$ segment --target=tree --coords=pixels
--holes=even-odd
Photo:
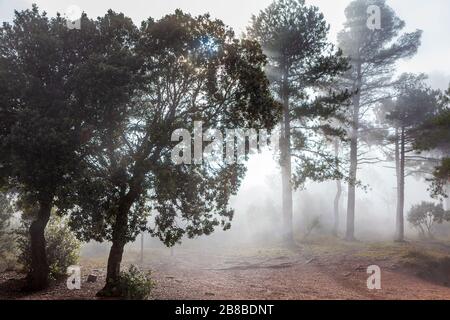
[[[396,62],[401,59],[413,56],[420,45],[421,31],[399,35],[405,24],[387,4],[385,0],[356,0],[351,2],[345,11],[346,19],[345,26],[338,36],[338,46],[350,60],[351,68],[341,79],[342,86],[356,93],[352,99],[352,106],[348,115],[351,124],[348,130],[350,138],[350,157],[347,214],[347,224],[346,239],[350,241],[354,240],[355,204],[355,196],[358,166],[367,163],[372,163],[374,159],[367,159],[363,157],[364,153],[360,149],[360,144],[363,140],[363,135],[371,132],[373,129],[365,119],[372,107],[390,95],[385,91],[392,86],[392,78]],[[380,9],[381,17],[381,30],[372,30],[367,27],[368,16],[367,11],[370,5],[376,5]]]
[[[441,157],[441,163],[434,169],[433,178],[429,179],[432,183],[430,188],[433,197],[437,198],[440,196],[446,197],[446,209],[450,210],[450,157],[448,156],[450,153],[450,130],[448,129],[450,126],[450,111],[449,107],[450,97],[450,87],[441,97],[442,108],[437,115],[427,121],[418,128],[415,135],[414,148],[420,152],[426,151],[428,152],[432,151],[437,152]]]
[[[86,145],[93,127],[103,117],[108,116],[108,102],[126,99],[130,81],[129,70],[124,62],[121,30],[111,22],[114,14],[110,12],[104,19],[94,22],[83,16],[81,30],[69,30],[64,19],[58,15],[54,18],[49,18],[34,5],[32,9],[16,13],[13,24],[4,23],[0,31],[0,117],[1,124],[0,139],[1,153],[0,157],[1,181],[16,191],[21,208],[33,207],[34,219],[30,226],[31,250],[31,266],[28,278],[28,288],[34,291],[47,287],[49,270],[44,232],[53,206],[57,207],[61,213],[72,204],[67,203],[68,195],[74,191],[71,187],[82,170],[82,159],[87,153]]]
[[[59,280],[65,278],[67,274],[67,267],[78,264],[81,243],[77,240],[75,236],[68,226],[66,217],[61,218],[54,213],[52,209],[52,213],[45,231],[46,249],[47,259],[50,271],[49,276],[51,280]],[[28,271],[31,266],[31,262],[30,258],[32,257],[29,229],[30,222],[27,218],[27,215],[22,215],[22,223],[20,227],[14,231],[16,237],[18,255],[17,260],[22,266],[24,271]]]
[[[427,202],[423,202],[419,205],[416,205],[412,207],[408,214],[408,220],[411,224],[413,226],[419,230],[420,234],[423,238],[427,237],[431,239],[433,238],[433,227],[437,224],[441,224],[445,221],[450,221],[450,212],[448,211],[446,212],[441,204],[437,205],[433,203]]]
[[[404,241],[404,212],[405,180],[406,176],[416,173],[421,172],[424,164],[436,161],[430,157],[426,157],[417,155],[413,147],[414,140],[417,133],[417,128],[436,115],[439,111],[439,91],[433,90],[427,87],[423,81],[426,78],[422,75],[417,76],[410,74],[403,74],[400,78],[395,86],[395,100],[389,100],[384,102],[381,107],[382,115],[382,123],[389,127],[387,139],[387,143],[393,145],[393,150],[391,147],[389,156],[394,159],[397,179],[397,199],[396,222],[396,233],[395,237],[396,241]]]
[[[141,58],[140,89],[126,105],[112,105],[112,112],[119,115],[116,121],[105,121],[101,130],[95,131],[89,145],[92,154],[85,159],[86,167],[72,201],[77,205],[71,210],[71,226],[81,240],[112,241],[108,262],[106,285],[98,294],[102,296],[118,296],[123,294],[119,286],[121,261],[125,244],[136,239],[141,232],[146,230],[169,246],[173,246],[185,236],[192,237],[210,234],[219,226],[226,230],[230,227],[233,211],[228,205],[230,196],[236,193],[245,170],[243,164],[236,162],[229,163],[207,161],[197,155],[204,151],[194,143],[194,162],[191,163],[192,136],[216,141],[227,128],[273,128],[279,114],[279,108],[271,96],[263,69],[266,60],[258,44],[253,41],[236,39],[233,32],[219,20],[212,20],[207,14],[195,17],[179,10],[156,21],[151,18],[142,23],[138,38],[130,47],[132,54]],[[179,151],[172,140],[178,142],[181,136],[186,147]],[[211,128],[204,135],[202,129],[195,125],[195,121],[202,121],[203,127]],[[182,156],[187,159],[178,165],[173,162],[173,157]]]
[[[278,0],[252,18],[252,24],[248,30],[248,36],[260,43],[269,60],[267,71],[272,90],[283,106],[283,118],[281,123],[280,152],[280,159],[282,186],[283,235],[287,242],[293,242],[293,208],[292,195],[293,189],[302,186],[307,179],[322,181],[340,176],[333,153],[328,150],[325,136],[343,136],[343,132],[332,127],[331,119],[336,116],[349,97],[348,92],[333,91],[330,84],[339,74],[347,70],[347,62],[327,39],[329,26],[317,7],[305,5],[304,0]]]

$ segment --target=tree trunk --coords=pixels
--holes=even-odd
[[[346,241],[355,241],[354,231],[355,229],[355,216],[356,194],[357,169],[358,165],[358,146],[359,130],[360,102],[362,82],[361,69],[361,64],[357,64],[357,68],[358,78],[355,90],[358,90],[353,99],[352,127],[350,145],[350,161],[349,176],[348,193],[347,214],[347,218]]]
[[[337,237],[338,236],[339,228],[339,212],[340,200],[342,193],[342,184],[341,180],[337,180],[336,183],[337,187],[337,191],[334,202],[334,220],[333,235]]]
[[[348,195],[347,212],[347,216],[346,241],[354,241],[355,239],[354,233],[355,217],[356,191],[356,183],[358,160],[358,139],[359,117],[359,96],[354,98],[354,109],[353,121],[350,144],[350,163],[349,174]]]
[[[49,269],[46,252],[45,229],[49,220],[51,212],[51,200],[39,201],[39,209],[37,218],[32,223],[29,230],[31,246],[31,269],[27,277],[27,284],[26,289],[32,291],[37,291],[45,289],[48,285]]]
[[[337,179],[336,184],[337,188],[337,192],[334,201],[334,220],[333,235],[337,237],[338,236],[339,226],[339,212],[340,200],[342,193],[342,181]],[[337,138],[335,141],[335,154],[337,158],[339,155],[339,141]]]
[[[289,94],[287,68],[286,70],[283,79],[282,97],[283,103],[283,121],[282,125],[283,131],[281,135],[281,141],[280,145],[281,151],[281,164],[282,186],[282,199],[283,225],[282,236],[288,245],[294,243],[293,234],[293,214],[292,183],[291,145],[291,122],[289,103]]]
[[[291,176],[291,166],[287,161],[281,166],[282,176],[282,199],[283,221],[283,239],[288,243],[293,241],[293,208]]]
[[[346,241],[354,241],[355,239],[354,235],[355,213],[355,205],[356,201],[355,197],[356,189],[357,160],[357,139],[355,131],[353,131],[353,137],[351,138],[350,149],[350,165],[349,178],[348,193],[347,216]]]
[[[121,293],[117,285],[120,278],[121,264],[122,259],[123,255],[124,247],[126,243],[124,239],[126,230],[127,229],[121,228],[118,229],[124,229],[125,231],[114,232],[112,243],[108,259],[107,270],[106,282],[105,286],[101,291],[97,293],[97,296],[102,297],[120,297]]]
[[[445,192],[448,198],[444,199],[444,208],[446,211],[450,211],[450,180],[445,187]]]
[[[144,232],[142,232],[141,235],[141,239],[140,256],[140,261],[141,265],[143,265],[144,259]]]
[[[117,212],[116,221],[113,228],[112,243],[108,260],[106,282],[105,286],[101,291],[97,293],[97,296],[104,297],[120,297],[121,293],[117,285],[120,278],[121,264],[125,245],[127,242],[126,237],[128,226],[128,216],[130,208],[134,201],[134,197],[132,196],[130,191],[122,200],[118,207]]]
[[[398,242],[404,242],[404,197],[405,175],[405,129],[402,127],[397,140],[396,147],[396,163],[398,167],[397,174],[397,203],[396,226],[396,231],[395,240]]]

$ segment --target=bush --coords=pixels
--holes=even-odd
[[[408,214],[408,220],[411,225],[418,230],[421,237],[424,238],[428,238],[432,239],[434,235],[434,226],[437,224],[441,224],[445,221],[450,221],[450,212],[446,212],[443,208],[442,204],[437,205],[433,203],[429,202],[422,202],[421,204],[413,206],[410,210]]]
[[[72,265],[76,265],[79,259],[80,243],[70,229],[65,219],[62,218],[55,215],[52,215],[46,228],[45,233],[47,258],[50,270],[50,278],[56,280],[65,277],[67,268]],[[18,245],[20,253],[19,257],[19,261],[23,266],[26,272],[28,272],[31,265],[31,246],[29,232],[28,233],[30,222],[28,221],[23,221],[23,225],[18,234]]]
[[[149,298],[151,291],[154,286],[154,284],[150,276],[150,272],[147,273],[141,272],[136,266],[132,265],[129,268],[128,272],[121,272],[118,287],[120,294],[124,299],[131,300],[145,300]]]
[[[11,220],[13,216],[13,210],[8,197],[4,193],[0,192],[0,271],[9,268],[15,260],[15,248],[13,236],[11,229]]]
[[[306,223],[306,229],[305,233],[303,237],[303,241],[306,241],[308,237],[312,234],[314,230],[317,230],[321,228],[322,227],[321,218],[320,216],[314,216],[310,218],[309,218],[307,222]]]

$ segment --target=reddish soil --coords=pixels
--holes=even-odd
[[[437,299],[450,299],[450,288],[447,283],[440,283],[439,279],[432,282],[418,276],[418,270],[405,267],[390,255],[373,257],[357,255],[357,250],[348,250],[339,253],[315,252],[304,247],[287,250],[278,249],[270,250],[251,250],[245,253],[226,250],[222,252],[198,250],[176,250],[173,257],[168,251],[154,250],[146,251],[146,256],[152,257],[140,267],[145,270],[151,270],[156,286],[152,295],[152,299],[163,300],[193,299],[198,300],[244,299],[303,300],[328,299],[393,299],[397,300],[408,299],[420,300]],[[56,283],[44,292],[30,294],[20,293],[20,275],[14,272],[7,272],[0,274],[0,299],[95,299],[95,293],[104,285],[104,259],[90,259],[84,258],[81,262],[83,277],[82,290],[69,291],[64,282]],[[373,291],[367,289],[367,267],[374,264],[380,266],[382,271],[382,289]],[[97,283],[86,283],[87,274],[99,275]],[[125,265],[136,261],[136,252],[127,254]]]

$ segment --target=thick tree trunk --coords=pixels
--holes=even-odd
[[[338,236],[339,226],[339,214],[340,200],[342,193],[342,181],[337,179],[336,183],[337,189],[336,195],[334,201],[334,220],[333,235],[337,237]],[[337,158],[339,155],[339,140],[336,139],[335,144],[335,154]]]
[[[402,127],[399,133],[396,146],[396,163],[398,167],[397,172],[397,201],[396,224],[396,231],[395,240],[399,242],[404,242],[404,197],[405,175],[405,131]]]
[[[122,200],[118,207],[116,221],[113,228],[112,243],[108,260],[106,282],[105,286],[101,291],[97,293],[97,296],[104,297],[118,297],[122,295],[117,285],[120,278],[121,264],[125,245],[127,244],[126,237],[128,226],[128,216],[130,208],[134,201],[134,197],[132,196],[132,192],[129,192]]]
[[[282,236],[288,245],[294,243],[293,234],[293,213],[292,182],[291,146],[291,120],[289,104],[289,94],[287,70],[286,69],[283,79],[282,100],[283,98],[283,121],[282,125],[283,131],[281,135],[281,141],[280,145],[281,151],[281,164],[282,186],[282,199],[283,225]]]
[[[29,272],[27,279],[27,284],[26,289],[32,291],[38,291],[44,289],[48,286],[49,268],[46,252],[45,229],[49,220],[51,212],[51,200],[44,201],[40,201],[39,204],[40,208],[39,209],[37,218],[32,223],[29,230],[31,246],[31,269]]]
[[[117,285],[120,278],[121,263],[123,256],[124,247],[126,243],[124,239],[125,235],[126,234],[122,231],[114,233],[112,243],[108,259],[107,270],[106,282],[105,287],[96,295],[102,297],[119,297],[121,294]]]

